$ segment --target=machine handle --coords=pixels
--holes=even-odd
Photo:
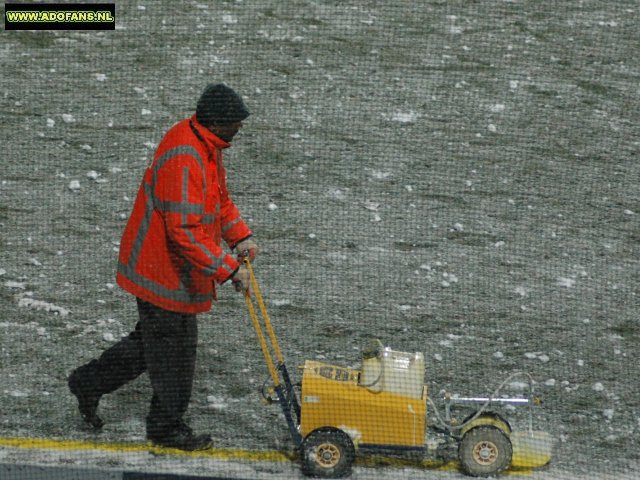
[[[250,274],[250,281],[257,304],[261,313],[265,328],[276,358],[280,365],[284,364],[284,357],[281,350],[269,316],[256,278],[250,261],[248,256],[243,258],[243,262]],[[247,307],[254,329],[255,330],[271,377],[275,387],[280,386],[281,382],[275,365],[274,364],[272,352],[269,347],[265,334],[257,314],[249,291],[246,291],[244,295]]]
[[[274,330],[263,299],[260,288],[258,283],[252,266],[247,255],[243,260],[243,261],[249,271],[251,284],[257,303],[264,321],[265,327],[275,353],[277,361],[282,365],[284,362],[284,357],[280,348],[278,340]]]

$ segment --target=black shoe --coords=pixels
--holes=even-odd
[[[191,429],[187,425],[181,424],[173,433],[166,435],[158,436],[152,435],[148,435],[148,440],[152,442],[152,445],[167,448],[173,448],[186,451],[194,451],[205,450],[211,448],[213,444],[211,436],[207,434],[195,435]]]
[[[76,370],[69,376],[68,385],[71,392],[77,398],[79,410],[84,421],[93,428],[98,430],[102,428],[105,422],[97,415],[97,411],[101,395],[95,395],[85,394],[81,389],[79,384],[77,370]]]

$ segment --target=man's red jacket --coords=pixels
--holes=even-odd
[[[224,251],[220,245],[223,238],[230,248],[252,234],[229,195],[226,186],[226,174],[222,161],[222,149],[231,146],[198,123],[194,116],[178,123],[167,132],[158,147],[153,161],[146,171],[121,241],[116,282],[125,290],[142,299],[167,310],[189,313],[208,311],[215,296],[215,282],[221,283],[229,279],[239,265],[236,259]]]

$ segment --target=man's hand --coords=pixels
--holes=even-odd
[[[250,274],[246,266],[241,265],[234,275],[231,279],[231,281],[236,291],[245,293],[249,293],[250,281]]]
[[[258,252],[258,246],[251,238],[247,238],[236,245],[236,249],[238,253],[238,257],[241,261],[245,257],[249,257],[249,260],[253,262]]]

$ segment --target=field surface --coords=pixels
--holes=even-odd
[[[226,156],[230,190],[262,249],[255,267],[288,363],[293,367],[310,358],[358,368],[362,347],[375,336],[395,350],[424,353],[427,365],[426,384],[437,403],[446,391],[466,396],[487,395],[515,370],[531,372],[543,404],[535,408],[534,427],[550,432],[556,441],[552,464],[527,478],[638,478],[640,474],[639,298],[640,136],[640,7],[635,0],[507,1],[190,1],[141,1],[117,3],[115,32],[29,31],[0,33],[0,309],[0,437],[142,443],[150,389],[146,375],[101,401],[105,430],[97,434],[84,430],[65,381],[70,370],[96,356],[133,328],[136,319],[135,300],[114,284],[118,244],[142,175],[163,133],[175,122],[192,114],[200,92],[208,82],[226,82],[244,96],[252,114]],[[198,431],[210,431],[218,448],[291,452],[286,425],[276,406],[262,406],[258,392],[267,373],[241,297],[225,285],[212,312],[199,316],[199,366],[188,420]],[[0,447],[0,463],[21,462],[279,478],[301,476],[295,463],[238,461],[240,471],[227,462],[137,454],[61,453]],[[463,478],[458,471],[433,471],[381,463],[357,467],[354,478]],[[452,460],[456,453],[429,432],[434,460]],[[526,427],[526,411],[505,411],[516,427]],[[523,395],[521,381],[507,384],[504,395]]]

